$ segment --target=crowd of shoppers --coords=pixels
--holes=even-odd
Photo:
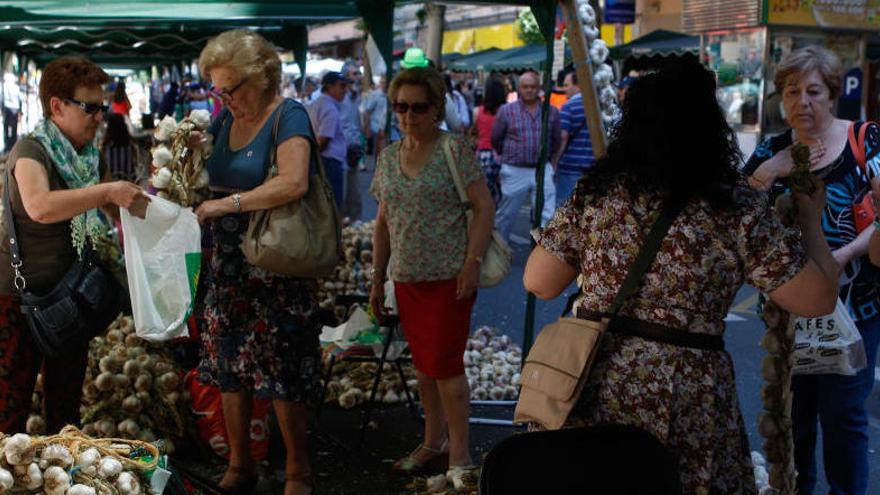
[[[307,447],[307,411],[321,390],[317,281],[273,273],[248,263],[240,247],[251,213],[300,200],[308,191],[310,176],[323,166],[340,212],[353,221],[362,216],[359,182],[366,163],[376,167],[369,190],[378,202],[369,303],[378,319],[387,317],[386,282],[390,282],[416,374],[426,424],[417,447],[393,463],[393,470],[415,474],[439,457],[448,457],[448,479],[460,481],[474,467],[469,438],[469,390],[463,360],[483,259],[494,227],[508,238],[524,201],[537,195],[536,171],[542,147],[547,151],[540,227],[524,273],[524,288],[544,299],[553,299],[578,280],[574,316],[593,320],[604,316],[658,214],[670,203],[682,206],[641,285],[620,311],[621,324],[651,332],[610,330],[599,345],[595,364],[566,428],[618,423],[645,429],[676,457],[683,493],[755,494],[753,466],[737,398],[732,360],[724,348],[725,316],[742,284],[751,284],[784,309],[805,317],[826,315],[842,300],[864,341],[868,365],[854,376],[808,375],[794,377],[792,415],[799,494],[813,493],[817,480],[815,449],[821,426],[825,474],[833,493],[864,494],[868,491],[868,414],[864,403],[872,391],[880,331],[879,224],[859,226],[852,207],[880,190],[880,126],[835,118],[833,105],[841,90],[841,62],[831,51],[813,46],[794,51],[779,63],[775,84],[781,91],[789,130],[762,142],[743,167],[735,136],[717,103],[715,75],[690,58],[622,83],[622,118],[615,124],[605,156],[594,157],[576,73],[562,72],[544,134],[540,74],[527,71],[517,78],[489,76],[479,92],[435,69],[420,50],[408,50],[393,80],[365,81],[356,61],[324,75],[311,96],[308,79],[299,80],[299,102],[281,95],[281,61],[271,43],[249,30],[233,30],[209,40],[198,61],[203,83],[172,83],[158,104],[159,114],[175,115],[185,108],[212,110],[214,145],[208,164],[211,196],[195,208],[212,254],[205,274],[199,379],[220,388],[231,458],[219,486],[229,493],[250,493],[258,480],[248,436],[253,397],[272,401],[285,448],[285,495],[311,494],[315,484]],[[59,58],[44,67],[39,93],[45,116],[35,131],[13,144],[7,162],[9,204],[26,262],[19,267],[31,291],[50,291],[77,257],[75,223],[111,218],[145,196],[136,182],[138,157],[125,116],[132,110],[122,81],[106,96],[107,74],[84,58]],[[21,315],[6,221],[0,251],[0,432],[23,431],[38,370],[42,370],[48,430],[77,422],[88,347],[72,345],[60,359],[39,355]],[[771,209],[774,199],[790,189],[791,148],[796,142],[809,146],[815,194],[793,194],[798,210],[794,226],[784,226]],[[267,180],[266,163],[274,148],[278,175]],[[14,91],[7,91],[3,113],[15,111]],[[389,105],[398,139],[387,139]],[[467,202],[460,199],[453,174],[464,184]],[[100,149],[94,138],[106,119]]]

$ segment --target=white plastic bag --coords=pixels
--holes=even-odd
[[[134,217],[125,209],[120,209],[124,240],[126,268],[136,332],[139,337],[149,341],[162,341],[188,336],[187,320],[192,310],[201,267],[201,230],[196,216],[190,208],[183,208],[174,203],[152,195],[144,219]]]
[[[863,341],[857,327],[851,318],[844,304],[838,299],[835,310],[832,314],[815,318],[796,318],[796,324],[793,374],[836,374],[852,376],[867,366],[867,360]]]

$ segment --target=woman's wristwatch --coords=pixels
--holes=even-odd
[[[231,195],[232,202],[235,209],[235,212],[239,214],[242,213],[241,202],[241,194],[237,193]]]
[[[374,283],[380,283],[385,282],[386,278],[386,270],[384,269],[380,270],[374,267],[370,269],[370,273],[371,279]]]

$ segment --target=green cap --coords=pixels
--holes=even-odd
[[[420,48],[413,47],[406,50],[401,65],[402,68],[406,69],[418,67],[428,67],[429,62],[424,53]]]

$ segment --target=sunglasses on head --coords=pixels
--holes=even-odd
[[[415,103],[397,102],[392,103],[392,108],[395,113],[404,114],[411,110],[416,114],[423,114],[427,112],[431,107],[431,103],[421,102]]]
[[[109,106],[104,104],[89,103],[80,101],[72,98],[65,98],[65,101],[69,103],[79,107],[82,111],[89,115],[93,115],[99,112],[106,113],[109,111]]]

